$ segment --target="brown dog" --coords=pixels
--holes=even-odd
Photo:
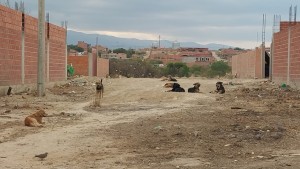
[[[195,86],[191,88],[188,88],[188,92],[191,93],[199,93],[200,89],[199,89],[201,85],[199,82],[192,84]]]
[[[174,83],[167,83],[163,86],[166,88],[173,88]]]
[[[41,127],[43,123],[42,120],[42,118],[47,116],[47,115],[44,110],[38,110],[37,112],[33,113],[25,118],[24,122],[25,124],[25,126],[34,127]]]
[[[102,78],[100,81],[101,82],[96,82],[96,93],[94,102],[94,106],[100,106],[100,101],[102,97],[103,99],[104,87],[102,82]]]

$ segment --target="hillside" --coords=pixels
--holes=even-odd
[[[67,43],[70,44],[77,44],[78,41],[84,41],[95,46],[96,42],[97,35],[99,39],[98,44],[104,46],[105,46],[111,49],[122,48],[128,49],[130,48],[135,49],[144,48],[148,48],[152,46],[152,44],[157,43],[157,41],[153,40],[142,40],[131,38],[122,38],[111,36],[106,35],[88,34],[83,33],[70,30],[68,30],[68,36]],[[191,47],[208,48],[211,50],[217,50],[221,48],[228,48],[231,46],[220,44],[215,44],[213,43],[204,45],[193,42],[180,42],[181,47]],[[164,47],[168,48],[172,47],[172,41],[166,40],[162,40],[161,42],[161,46]]]

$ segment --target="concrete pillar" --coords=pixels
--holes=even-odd
[[[47,77],[46,78],[48,83],[50,80],[50,67],[49,69],[50,63],[50,50],[49,52],[50,47],[49,43],[49,39],[47,39],[46,43],[47,49],[46,58],[47,66],[46,70],[47,68]]]
[[[88,53],[88,76],[93,76],[93,57],[92,53]]]

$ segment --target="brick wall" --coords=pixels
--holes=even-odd
[[[300,43],[300,25],[298,24],[297,24],[291,27],[291,34],[290,55],[290,79],[289,83],[287,80],[288,74],[288,29],[286,28],[282,28],[280,32],[276,33],[275,32],[273,46],[274,44],[273,55],[273,81],[277,82],[278,83],[286,83],[291,85],[300,86],[300,47],[299,49]]]
[[[255,66],[256,54],[256,50],[255,50],[245,53],[241,54],[232,56],[231,65],[232,63],[232,74],[235,75],[237,74],[237,77],[240,78],[254,78],[255,76]]]
[[[0,5],[0,75],[0,86],[11,85],[15,85],[22,84],[22,61],[22,13],[16,11]],[[37,79],[37,69],[38,47],[38,19],[27,15],[25,15],[25,27],[24,34],[25,40],[24,51],[25,55],[24,60],[24,83],[27,84],[36,83]],[[66,33],[65,29],[59,27],[52,24],[50,24],[50,44],[49,69],[50,81],[56,81],[65,80],[65,72],[66,68],[65,61],[65,44],[66,46],[65,33]],[[47,68],[45,65],[45,76]]]
[[[50,81],[57,81],[65,79],[66,75],[65,73],[66,71],[66,50],[65,52],[66,40],[65,38],[66,34],[65,30],[61,27],[53,25],[52,24],[49,30],[50,31],[49,44],[50,44],[49,51],[50,55],[49,60],[49,69]]]
[[[38,47],[38,23],[36,19],[30,16],[25,16],[25,83],[35,83],[37,80],[37,75]]]
[[[258,78],[264,78],[264,69],[261,68],[263,68],[262,65],[262,48],[256,48],[255,53],[255,77]],[[265,51],[264,47],[263,50],[264,51]],[[264,58],[264,53],[263,56]]]
[[[293,26],[299,24],[300,24],[300,22],[295,22],[283,21],[281,22],[280,23],[280,31],[283,31],[288,29],[290,25]]]
[[[21,83],[21,24],[22,14],[12,10],[0,5],[0,85],[4,85],[15,84]]]
[[[84,56],[68,56],[68,64],[72,64],[74,68],[74,75],[81,75],[88,76],[88,56],[86,55]]]
[[[109,74],[109,59],[100,58],[96,59],[98,58],[94,55],[90,56],[92,60],[92,64],[89,65],[89,59],[87,55],[83,55],[85,56],[68,56],[68,64],[72,64],[75,70],[74,75],[81,75],[88,76],[89,74],[89,69],[93,70],[92,71],[92,76],[103,77],[104,77]],[[89,66],[92,66],[92,68],[89,68]]]
[[[97,77],[106,77],[106,75],[109,75],[109,59],[99,58],[98,57],[97,66]]]
[[[254,50],[246,52],[248,53],[243,53],[241,54],[232,56],[231,62],[232,70],[232,75],[237,75],[238,78],[263,78],[262,65],[262,61],[261,56],[262,48],[257,48]]]

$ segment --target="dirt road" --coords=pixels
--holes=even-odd
[[[47,90],[47,95],[41,99],[34,96],[34,91],[11,96],[1,97],[0,118],[0,168],[20,169],[35,168],[57,168],[61,169],[68,168],[76,169],[89,168],[113,169],[128,168],[136,169],[147,168],[160,168],[164,169],[181,168],[234,168],[238,169],[245,168],[299,168],[300,164],[299,125],[300,95],[297,91],[282,89],[268,82],[249,80],[235,80],[223,79],[223,83],[233,82],[225,86],[227,92],[223,95],[211,94],[217,79],[183,78],[178,82],[186,89],[196,82],[201,82],[200,93],[178,93],[164,92],[168,89],[163,88],[164,81],[157,79],[135,79],[131,78],[109,79],[104,80],[105,93],[101,102],[102,108],[96,108],[91,105],[93,98],[95,78],[80,77],[73,80],[63,85],[58,85]],[[30,128],[23,125],[24,118],[39,107],[43,108],[51,116],[44,118],[45,126],[40,128]],[[48,152],[48,157],[44,160],[36,159],[34,155],[43,153]]]

